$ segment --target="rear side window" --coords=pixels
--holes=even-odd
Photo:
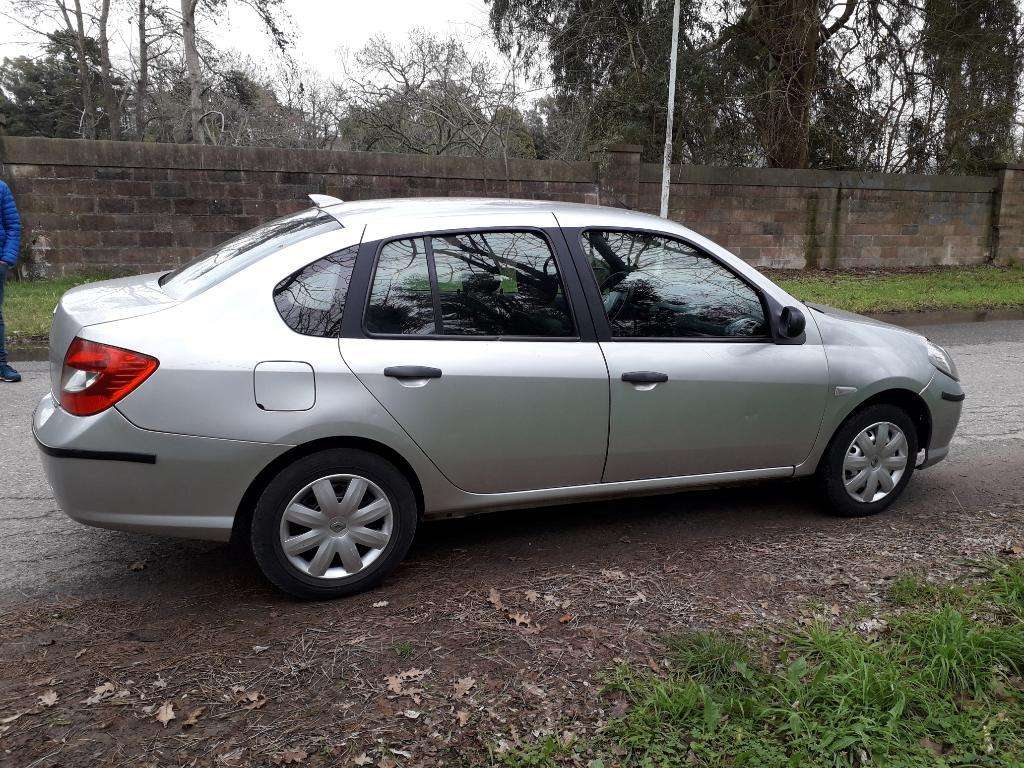
[[[331,216],[315,208],[272,221],[236,237],[204,253],[193,261],[163,276],[159,283],[167,293],[177,299],[185,299],[196,295],[249,265],[283,248],[321,234],[339,229],[341,225]]]
[[[369,333],[479,337],[575,337],[576,333],[556,260],[546,240],[535,232],[497,231],[441,235],[390,242],[381,250],[366,316],[366,328]]]
[[[315,261],[281,281],[274,289],[273,296],[276,307],[284,322],[294,331],[304,335],[331,338],[340,337],[343,311],[352,271],[358,252],[358,246],[352,246]]]

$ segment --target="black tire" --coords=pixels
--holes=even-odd
[[[415,495],[406,477],[391,463],[373,453],[352,449],[331,449],[302,457],[279,472],[268,485],[258,500],[252,516],[250,539],[252,552],[261,570],[271,583],[291,595],[305,599],[332,599],[363,592],[379,584],[401,561],[409,550],[416,533],[419,517]],[[375,560],[356,574],[338,579],[317,578],[301,571],[290,562],[281,544],[281,526],[286,507],[300,490],[319,479],[336,474],[357,475],[371,481],[386,495],[392,509],[392,526],[390,538]]]
[[[913,421],[906,412],[896,406],[884,404],[865,407],[851,415],[836,432],[824,454],[818,468],[817,481],[826,511],[834,515],[844,517],[860,517],[878,514],[898,499],[913,475],[918,449],[917,432]],[[854,440],[863,430],[878,422],[888,422],[900,428],[906,437],[908,458],[906,468],[893,489],[884,497],[874,502],[866,502],[855,499],[845,489],[843,467],[847,452]]]

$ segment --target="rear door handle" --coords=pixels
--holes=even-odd
[[[647,371],[624,372],[621,377],[622,381],[637,384],[653,384],[666,382],[670,379],[666,373]]]
[[[392,366],[384,368],[384,376],[399,379],[421,379],[440,378],[442,375],[442,370],[438,368],[426,366]]]

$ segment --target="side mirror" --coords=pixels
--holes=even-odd
[[[804,332],[806,324],[806,318],[801,310],[793,306],[786,306],[781,310],[780,319],[779,330],[785,337],[790,339],[799,337]]]

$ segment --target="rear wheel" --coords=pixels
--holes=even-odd
[[[418,516],[415,497],[407,479],[397,468],[377,455],[357,450],[335,449],[300,458],[280,472],[267,486],[254,511],[251,529],[251,547],[256,560],[266,577],[280,589],[301,598],[326,599],[354,594],[376,586],[405,556],[417,530]]]
[[[881,512],[900,496],[912,476],[918,448],[916,431],[912,419],[901,409],[892,405],[881,404],[868,407],[851,415],[835,434],[819,466],[818,481],[828,509],[831,513],[848,517],[872,515]]]

